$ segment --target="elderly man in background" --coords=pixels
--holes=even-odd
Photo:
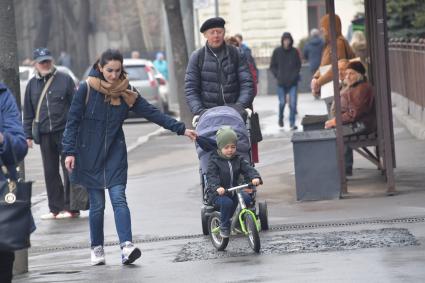
[[[71,77],[67,74],[58,71],[53,63],[53,58],[51,52],[46,48],[38,48],[33,51],[33,58],[35,62],[35,75],[28,83],[25,94],[24,103],[24,129],[29,149],[33,147],[33,121],[38,119],[39,141],[43,165],[48,200],[49,212],[41,216],[42,219],[47,219],[70,218],[79,216],[79,211],[72,211],[70,208],[70,184],[68,174],[64,164],[64,157],[61,153],[61,144],[63,132],[67,121],[67,116],[75,89],[75,85]],[[59,163],[61,163],[63,172],[63,181],[59,170],[60,167]]]

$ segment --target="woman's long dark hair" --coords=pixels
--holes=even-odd
[[[96,61],[93,65],[93,69],[95,69],[99,71],[99,66],[104,67],[108,62],[113,60],[120,61],[122,66],[122,70],[119,79],[124,79],[127,73],[124,69],[123,62],[123,56],[119,50],[115,49],[106,49]]]

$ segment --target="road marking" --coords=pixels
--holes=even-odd
[[[167,131],[167,130],[163,128],[160,128],[156,130],[155,131],[143,136],[140,136],[135,143],[134,143],[127,147],[127,153],[131,152],[132,151],[141,145],[147,142],[151,138]]]

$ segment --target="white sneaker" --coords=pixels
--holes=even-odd
[[[91,265],[95,266],[96,265],[104,265],[105,263],[105,256],[103,246],[99,245],[100,246],[93,247],[91,250]]]
[[[40,218],[43,220],[52,220],[57,218],[58,214],[58,213],[49,212],[49,213],[43,215],[42,214]]]
[[[78,218],[80,215],[80,213],[76,213],[68,211],[62,211],[55,217],[58,219],[63,219],[74,218]]]
[[[128,241],[126,241],[122,247],[122,264],[127,265],[132,263],[136,260],[141,256],[141,252],[139,248],[135,247],[133,243]]]

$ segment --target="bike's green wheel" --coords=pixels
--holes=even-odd
[[[208,223],[209,232],[212,243],[215,248],[219,251],[223,251],[227,247],[229,240],[229,238],[224,238],[220,236],[220,213],[216,211],[210,215]]]
[[[250,247],[257,253],[259,253],[261,247],[259,234],[254,217],[251,214],[247,213],[245,215],[245,223],[248,234],[248,239]]]

